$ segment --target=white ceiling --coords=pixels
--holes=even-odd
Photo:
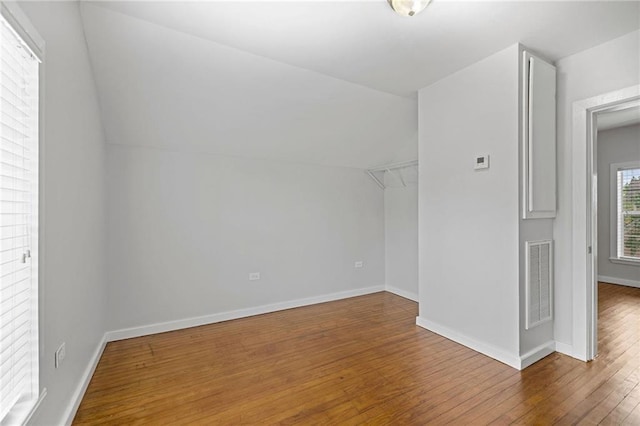
[[[405,96],[415,96],[416,90],[515,43],[520,42],[552,60],[556,60],[640,28],[640,1],[549,1],[470,1],[435,0],[423,13],[411,18],[400,17],[391,10],[385,0],[342,1],[201,1],[179,2],[151,1],[100,1],[101,6],[176,30],[292,65],[315,71],[378,90]]]

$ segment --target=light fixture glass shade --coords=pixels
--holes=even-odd
[[[423,10],[427,7],[431,0],[388,0],[388,2],[394,11],[396,11],[399,15],[404,16],[413,16],[417,14]]]

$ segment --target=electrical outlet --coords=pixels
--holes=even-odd
[[[66,355],[66,346],[64,341],[56,351],[55,354],[55,368],[59,368],[61,365]]]
[[[260,274],[259,272],[249,273],[249,280],[251,281],[260,280]]]
[[[363,268],[363,261],[356,261],[354,265],[355,268]]]

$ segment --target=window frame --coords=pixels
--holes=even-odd
[[[28,424],[47,394],[47,388],[41,388],[42,356],[44,347],[44,343],[41,332],[43,323],[43,313],[44,277],[44,188],[42,184],[45,180],[44,175],[44,110],[45,104],[44,100],[45,92],[44,80],[45,70],[45,44],[44,40],[21,9],[16,1],[0,0],[0,14],[19,37],[39,62],[38,79],[38,158],[37,219],[34,224],[38,228],[36,255],[32,260],[32,266],[37,284],[36,302],[34,324],[36,340],[32,347],[34,360],[33,364],[32,397],[27,400],[19,401],[4,419],[0,419],[0,425],[11,424]]]
[[[620,256],[619,249],[619,241],[618,236],[619,222],[618,201],[619,203],[618,184],[618,172],[631,169],[640,169],[640,161],[630,161],[610,164],[610,181],[609,183],[610,189],[610,253],[609,260],[613,263],[632,265],[640,266],[640,258],[635,258]]]

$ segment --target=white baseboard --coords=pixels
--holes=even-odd
[[[599,275],[598,277],[598,281],[615,284],[632,287],[640,288],[640,281],[624,279],[614,277],[604,276]]]
[[[525,354],[520,356],[520,370],[524,369],[531,365],[556,351],[556,341],[549,341],[533,349]]]
[[[568,356],[573,357],[573,349],[572,345],[556,341],[555,346],[556,344],[555,348],[556,352],[558,352]]]
[[[28,425],[41,405],[45,399],[47,395],[47,388],[42,388],[38,399],[36,403],[33,407],[30,412],[22,423],[24,425]]]
[[[393,286],[387,285],[386,284],[385,289],[386,291],[397,295],[413,301],[418,302],[418,294],[413,292],[407,291]]]
[[[117,330],[110,331],[105,334],[106,341],[108,342],[166,332],[247,317],[315,304],[327,302],[374,293],[386,290],[384,285],[376,286],[333,293],[329,294],[271,304],[225,312],[165,322]]]
[[[415,321],[417,325],[467,347],[499,361],[509,366],[519,370],[521,369],[521,358],[516,354],[511,354],[501,349],[489,344],[478,341],[434,322],[418,316]]]
[[[99,343],[84,372],[78,385],[71,398],[69,406],[66,409],[62,417],[64,425],[71,425],[93,375],[104,350],[107,342],[105,334]]]

